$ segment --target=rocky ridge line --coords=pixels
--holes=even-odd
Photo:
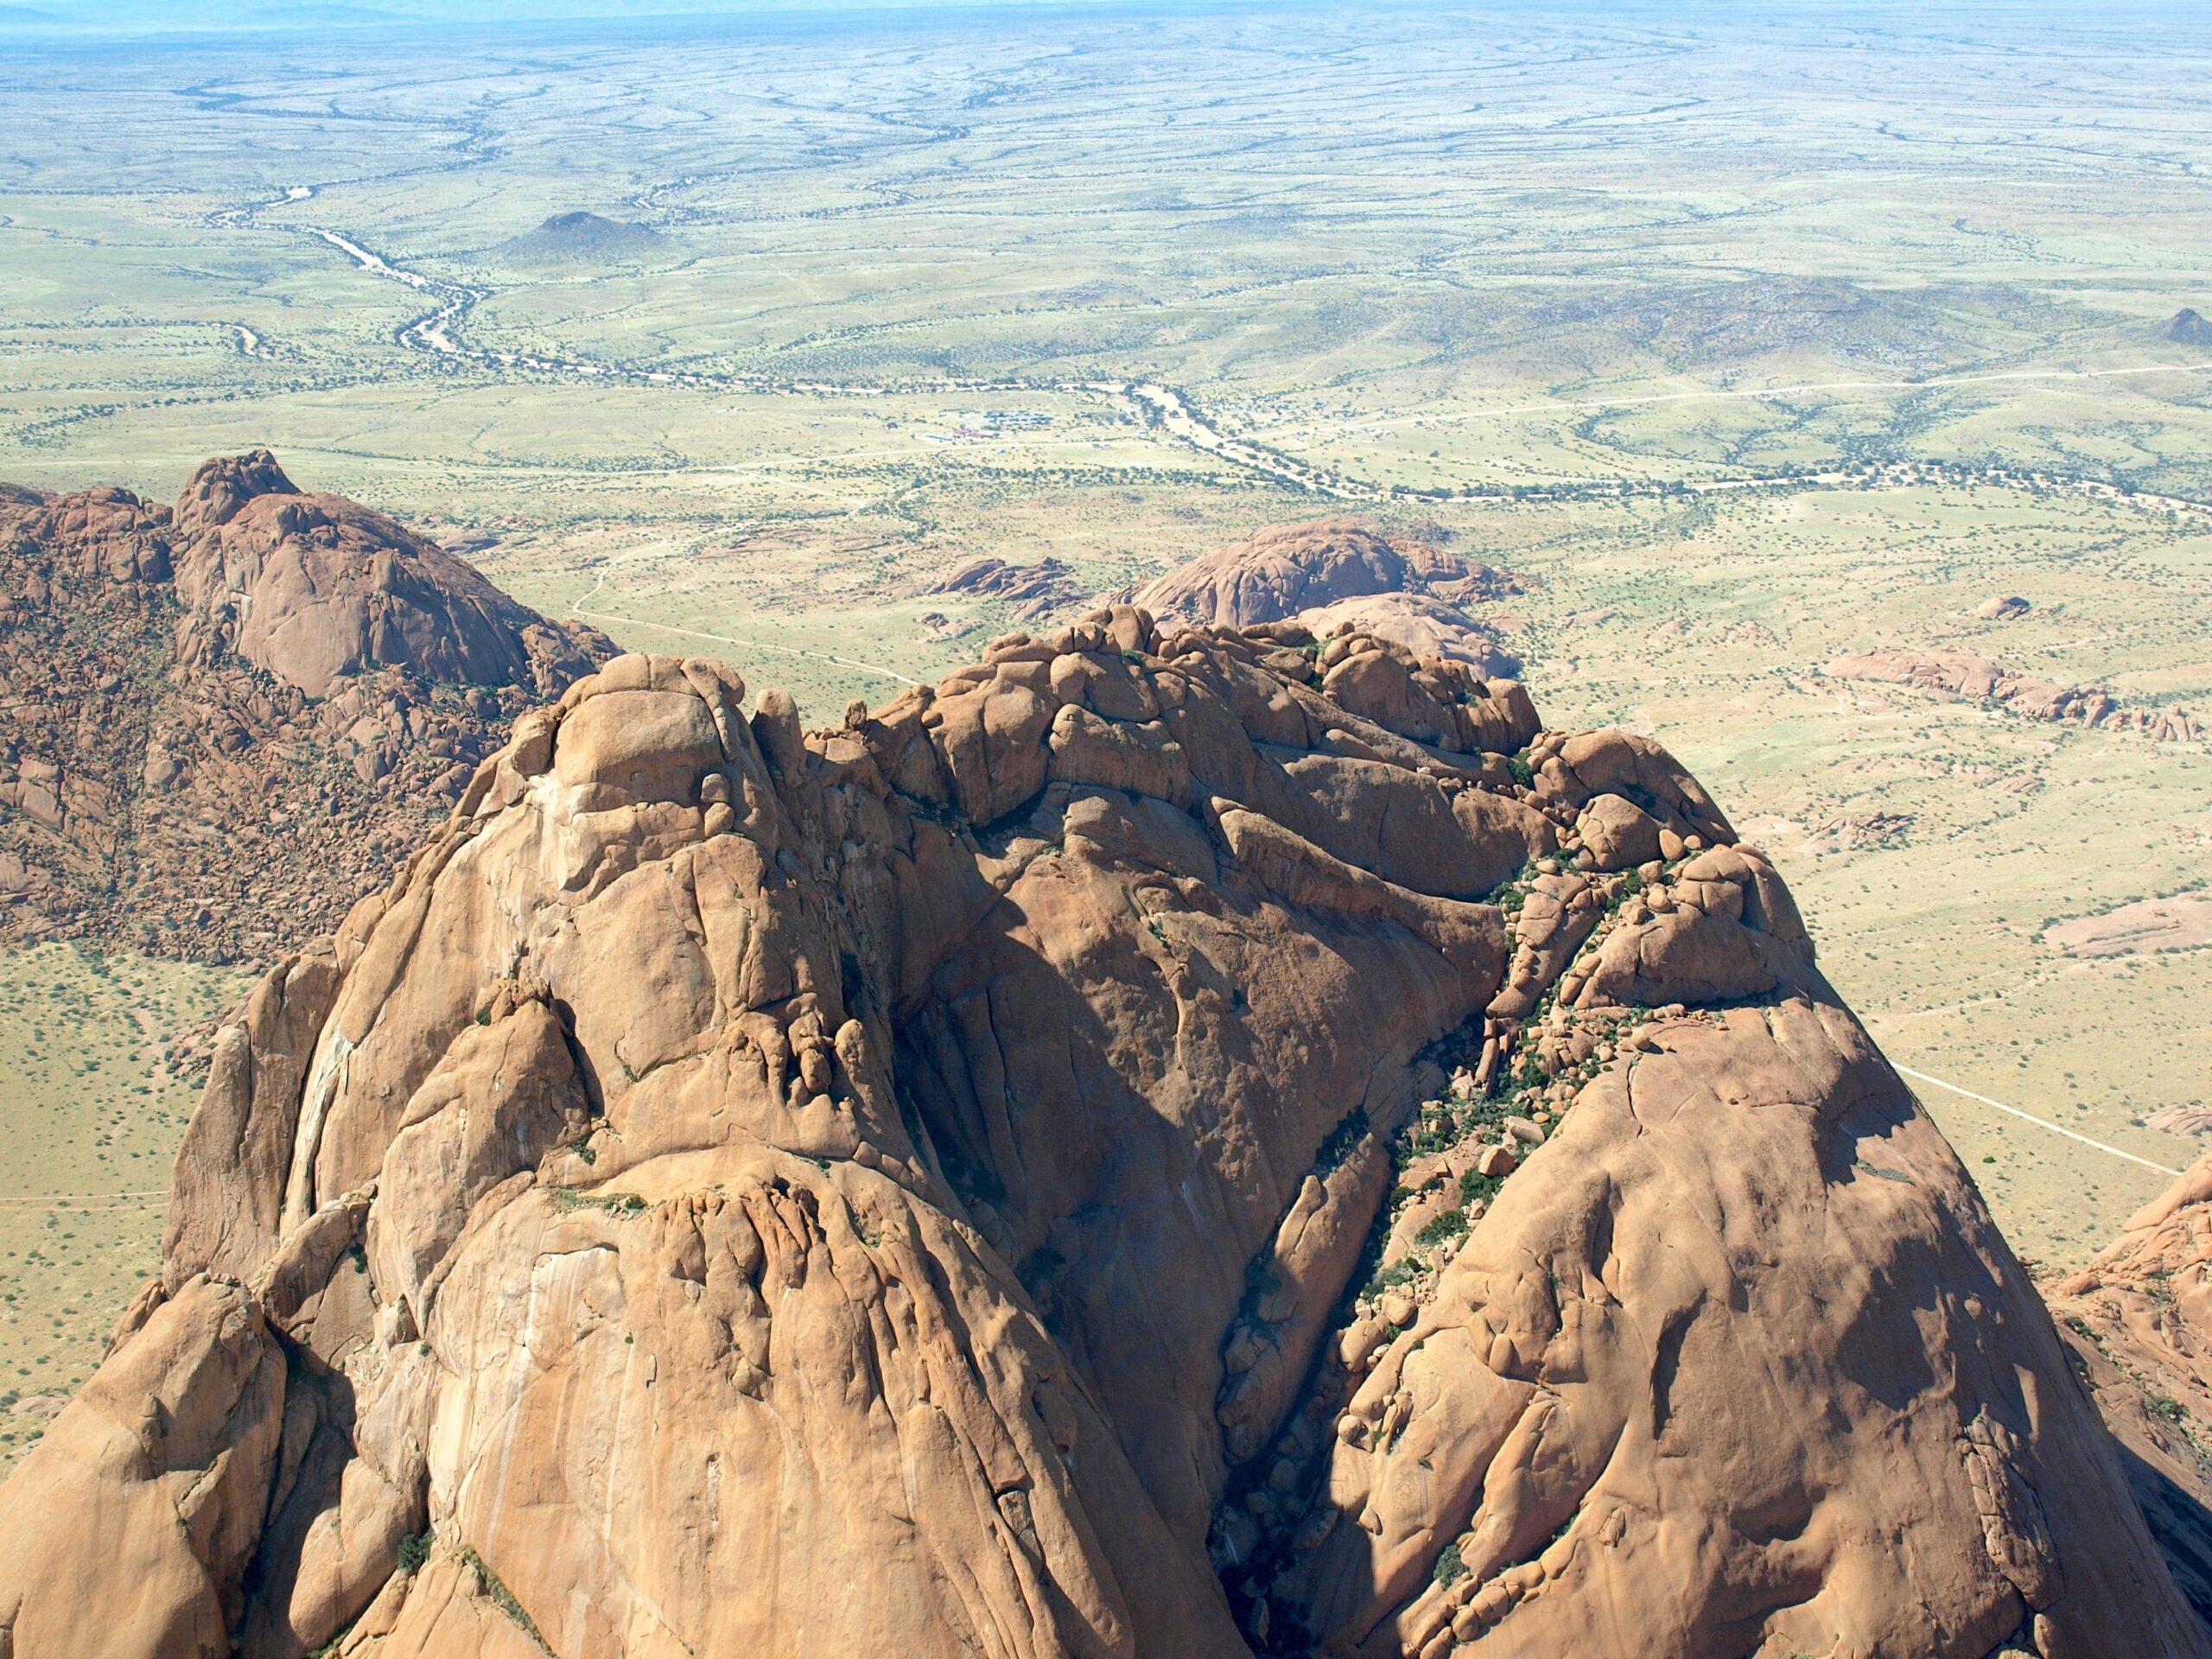
[[[2135,733],[2156,741],[2195,742],[2207,735],[2202,723],[2186,709],[2127,706],[2104,688],[2069,685],[2012,672],[1993,660],[1964,652],[1904,650],[1886,647],[1846,654],[1827,664],[1823,672],[1834,677],[1897,684],[1943,698],[1982,702],[2025,719],[2072,723],[2094,728]]]

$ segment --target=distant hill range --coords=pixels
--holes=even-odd
[[[265,958],[314,931],[328,930],[443,817],[518,711],[559,693],[614,651],[597,630],[549,620],[509,598],[469,564],[388,518],[343,498],[298,490],[266,451],[206,463],[172,511],[114,487],[58,496],[0,485],[0,941],[84,937],[210,961]]]
[[[190,5],[137,5],[130,8],[72,5],[64,13],[29,6],[0,4],[0,29],[79,31],[95,30],[104,34],[127,35],[156,30],[223,29],[227,30],[296,31],[303,28],[365,28],[410,22],[406,15],[373,8],[333,3],[285,6],[266,5],[241,8],[219,8]]]
[[[611,219],[589,212],[575,211],[548,217],[537,228],[499,244],[494,251],[505,259],[519,264],[617,263],[653,257],[671,246],[671,239],[646,226]]]

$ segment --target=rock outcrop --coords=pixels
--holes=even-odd
[[[2202,1619],[2212,1624],[2212,1155],[2194,1164],[2167,1192],[2130,1219],[2119,1237],[2082,1270],[2048,1286],[2049,1301],[2077,1365],[2121,1452],[2122,1465],[2175,1579]]]
[[[1948,1147],[1825,982],[1782,882],[1664,750],[1627,734],[1542,733],[1523,693],[1370,639],[1166,626],[1123,605],[806,735],[789,700],[706,661],[623,657],[524,719],[389,888],[268,977],[224,1036],[179,1160],[162,1273],[131,1310],[101,1371],[0,1493],[0,1656],[369,1655],[1341,1656],[2204,1652],[2044,1309]]]
[[[2196,949],[2212,944],[2212,894],[2183,893],[2163,898],[2136,900],[2101,913],[2068,918],[2047,924],[2040,937],[2044,943],[2073,957],[2099,957]]]
[[[1085,595],[1069,566],[1049,556],[1033,563],[1017,564],[991,556],[966,561],[922,591],[926,594],[951,594],[995,600],[1005,603],[1014,616],[1023,621],[1035,621],[1081,602]]]
[[[1911,833],[1916,822],[1916,814],[1878,810],[1868,812],[1835,815],[1823,820],[1808,833],[1805,849],[1816,855],[1844,853],[1894,844]]]
[[[115,488],[60,496],[0,489],[0,938],[92,936],[208,959],[265,958],[335,922],[430,830],[522,708],[559,692],[613,650],[597,631],[551,622],[510,600],[467,564],[379,514],[334,496],[299,493],[265,451],[203,466],[173,512]]]
[[[1942,698],[1982,702],[2024,719],[2066,722],[2110,730],[2134,732],[2158,741],[2197,741],[2205,736],[2204,726],[2189,710],[2175,708],[2125,705],[2110,691],[2093,686],[2069,685],[2012,672],[1993,660],[1963,652],[1907,650],[1886,647],[1843,655],[1827,664],[1823,672],[1834,677],[1899,684]]]
[[[1497,630],[1452,605],[1421,594],[1392,593],[1357,596],[1303,610],[1294,619],[1323,639],[1347,628],[1391,640],[1421,658],[1437,658],[1465,664],[1482,678],[1518,677],[1524,664],[1501,640]]]
[[[1472,564],[1422,539],[1379,531],[1354,518],[1338,518],[1265,527],[1238,543],[1199,557],[1136,590],[1134,602],[1160,616],[1239,627],[1291,620],[1307,611],[1356,597],[1388,594],[1421,594],[1458,607],[1522,591],[1515,578],[1484,565]]]

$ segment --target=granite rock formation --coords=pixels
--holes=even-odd
[[[59,496],[0,487],[0,938],[90,936],[207,959],[267,958],[337,923],[353,899],[379,884],[445,813],[512,717],[614,653],[596,630],[550,621],[509,599],[462,561],[366,507],[296,488],[265,451],[204,465],[173,512],[115,488]]]
[[[2196,1654],[2205,1650],[2043,1306],[1952,1153],[1825,982],[1783,883],[1663,749],[1625,734],[1542,732],[1524,694],[1370,638],[1166,625],[1122,605],[808,734],[790,701],[708,661],[623,657],[525,717],[389,887],[269,976],[226,1031],[178,1162],[164,1260],[98,1374],[0,1493],[0,1656],[1185,1656]]]
[[[1035,621],[1081,602],[1084,595],[1069,566],[1049,556],[1033,563],[1017,564],[991,556],[966,561],[921,591],[926,594],[954,594],[1001,601],[1021,621]]]
[[[1516,579],[1487,566],[1469,563],[1423,539],[1378,531],[1352,518],[1264,527],[1243,540],[1196,559],[1135,590],[1135,603],[1160,616],[1238,627],[1292,620],[1305,612],[1360,596],[1389,594],[1423,595],[1457,607],[1491,601],[1522,590]]]
[[[2109,730],[2133,732],[2159,741],[2197,741],[2205,736],[2205,728],[2190,711],[2177,708],[2125,705],[2113,692],[2098,687],[2065,684],[2013,672],[1995,661],[1969,652],[1949,651],[1911,651],[1887,647],[1846,654],[1827,664],[1823,672],[1834,677],[1899,684],[1945,699],[1982,702],[2024,719],[2067,722]]]
[[[1387,639],[1421,657],[1433,657],[1464,664],[1481,678],[1518,677],[1524,664],[1502,641],[1497,630],[1454,606],[1421,594],[1392,593],[1355,596],[1299,612],[1294,620],[1323,639],[1344,631],[1358,631]]]

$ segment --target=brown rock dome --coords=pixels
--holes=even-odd
[[[297,491],[267,450],[207,462],[188,485],[175,514],[178,595],[203,619],[206,631],[254,664],[315,697],[327,696],[339,678],[383,667],[400,667],[432,682],[491,686],[521,684],[545,696],[592,666],[591,658],[567,632],[512,601],[464,562],[384,515],[339,497]]]
[[[1455,605],[1491,599],[1520,589],[1512,578],[1485,566],[1475,565],[1419,538],[1379,531],[1354,518],[1337,518],[1313,522],[1265,527],[1240,542],[1196,559],[1136,590],[1135,603],[1160,616],[1240,627],[1287,620],[1307,610],[1360,595],[1400,593],[1423,594]]]

